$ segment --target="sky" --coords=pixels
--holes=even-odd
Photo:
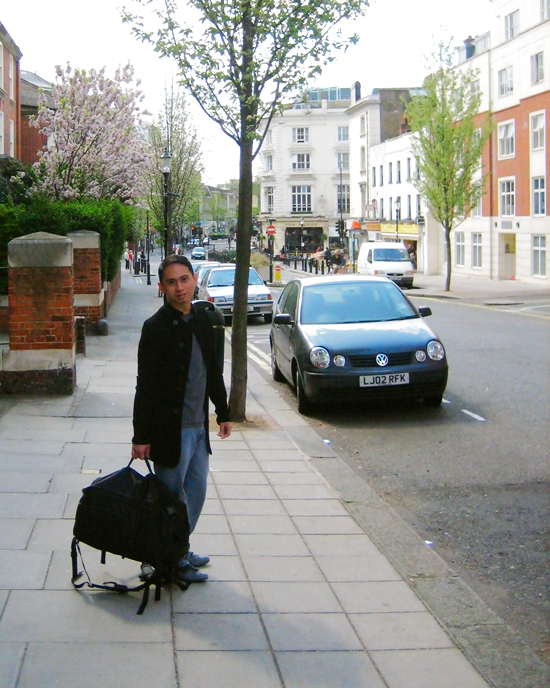
[[[160,59],[149,45],[138,42],[130,33],[130,27],[120,21],[120,9],[124,4],[132,8],[132,0],[94,0],[90,3],[79,0],[27,0],[23,3],[0,3],[0,21],[23,53],[21,69],[34,72],[53,82],[55,78],[55,65],[69,62],[73,68],[99,68],[106,66],[108,75],[112,75],[118,66],[131,62],[145,95],[145,105],[152,114],[160,110],[165,86],[178,78],[173,65],[168,59]],[[364,18],[346,24],[346,30],[360,34],[360,42],[345,53],[339,52],[335,60],[311,86],[351,86],[356,80],[361,82],[363,95],[370,93],[373,88],[407,87],[420,86],[426,73],[425,56],[437,41],[453,39],[452,45],[460,45],[466,37],[480,35],[489,30],[490,0],[463,0],[459,3],[449,0],[372,0]],[[202,140],[205,168],[204,182],[214,186],[238,177],[238,147],[191,101],[190,109]]]

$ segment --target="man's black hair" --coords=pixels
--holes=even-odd
[[[159,282],[162,282],[162,279],[164,271],[167,267],[173,264],[181,264],[187,267],[190,271],[193,276],[194,273],[193,268],[191,263],[187,257],[177,254],[173,254],[168,256],[161,262],[159,266],[158,271]]]

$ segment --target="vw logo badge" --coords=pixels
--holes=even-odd
[[[381,353],[376,355],[376,364],[382,367],[388,365],[389,361],[387,355]]]

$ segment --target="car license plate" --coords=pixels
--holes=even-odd
[[[248,309],[247,307],[248,312],[253,312],[255,311],[255,307],[252,305],[248,305]]]
[[[385,386],[409,384],[409,373],[396,373],[392,374],[385,374],[360,376],[359,381],[359,387]]]

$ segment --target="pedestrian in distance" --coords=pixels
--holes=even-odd
[[[190,529],[192,534],[201,513],[206,495],[210,452],[208,413],[209,399],[213,402],[219,427],[218,436],[223,439],[229,437],[232,430],[223,375],[215,348],[214,330],[205,310],[196,307],[192,304],[196,279],[189,258],[178,255],[170,255],[159,265],[159,288],[165,296],[165,304],[144,323],[138,350],[138,373],[133,415],[134,433],[132,441],[132,459],[151,458],[156,475],[187,505]],[[178,565],[177,578],[184,582],[204,582],[209,576],[198,569],[209,562],[209,557],[197,555],[191,551]]]
[[[131,249],[129,251],[129,269],[132,270],[133,266],[133,253]]]
[[[130,268],[130,263],[128,250],[125,250],[123,256],[125,262],[125,266],[126,270],[129,270]]]
[[[331,253],[329,248],[327,247],[324,253],[325,260],[327,268],[327,273],[328,275],[331,271]]]

